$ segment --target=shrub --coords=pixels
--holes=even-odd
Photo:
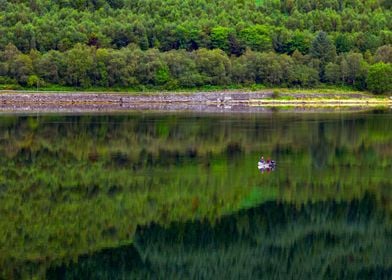
[[[367,83],[368,89],[377,94],[386,93],[392,93],[392,64],[388,63],[389,64],[383,63],[377,63],[371,66],[370,66],[367,78]]]

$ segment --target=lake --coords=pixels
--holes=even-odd
[[[111,114],[73,115],[0,115],[0,279],[295,279],[387,279],[392,277],[392,110],[376,110],[367,112],[301,113],[284,112],[223,114],[138,112]],[[257,164],[261,154],[278,162],[274,170],[258,171]]]

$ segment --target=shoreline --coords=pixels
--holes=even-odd
[[[302,91],[289,91],[266,90],[252,91],[236,90],[196,92],[171,92],[129,93],[107,92],[75,92],[19,91],[0,91],[0,112],[99,112],[143,110],[171,111],[230,112],[241,111],[258,112],[273,108],[286,107],[315,109],[320,108],[357,108],[368,109],[379,107],[392,108],[392,97],[371,95],[367,93],[357,92],[343,93],[339,92],[329,93]]]

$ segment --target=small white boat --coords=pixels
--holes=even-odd
[[[259,161],[258,164],[258,169],[272,169],[276,167],[276,165],[275,161],[267,162],[263,162]]]

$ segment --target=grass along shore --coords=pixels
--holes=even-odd
[[[141,93],[145,94],[158,93],[183,93],[206,92],[222,92],[230,91],[253,92],[261,91],[283,93],[327,93],[350,94],[359,94],[357,93],[367,94],[373,96],[379,96],[381,95],[376,95],[368,91],[361,91],[349,86],[340,86],[324,84],[320,84],[319,86],[310,88],[300,88],[292,87],[294,88],[280,87],[269,87],[262,84],[242,85],[216,86],[212,85],[207,85],[199,87],[187,88],[176,88],[170,89],[164,87],[154,86],[145,86],[143,85],[135,87],[75,87],[59,85],[46,85],[42,87],[25,87],[18,85],[0,85],[0,92],[8,91],[17,92],[83,92],[106,93]],[[390,94],[392,96],[392,88]]]

